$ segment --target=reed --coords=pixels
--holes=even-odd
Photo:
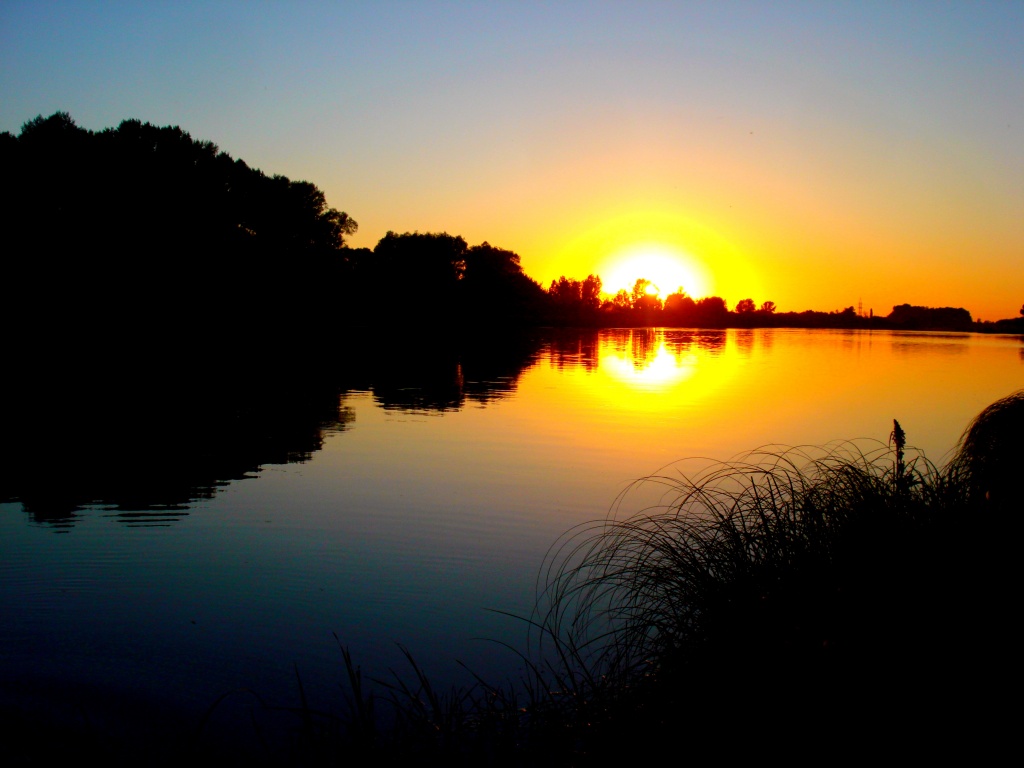
[[[345,672],[342,713],[312,707],[296,668],[299,707],[271,707],[250,689],[228,692],[210,706],[191,739],[177,746],[174,758],[228,754],[211,747],[209,722],[236,693],[252,701],[252,722],[263,749],[259,754],[232,752],[232,762],[318,766],[391,757],[425,764],[520,765],[596,765],[673,755],[697,760],[776,755],[818,760],[858,754],[872,759],[880,750],[914,759],[993,761],[1016,743],[1016,708],[1002,704],[1020,682],[1017,618],[1019,611],[1019,536],[1024,500],[1017,473],[1024,464],[1024,389],[985,408],[966,430],[951,461],[940,469],[910,447],[898,421],[887,444],[858,441],[813,448],[763,449],[693,474],[672,467],[638,482],[618,499],[609,518],[573,528],[553,545],[538,576],[538,601],[533,615],[523,618],[531,640],[519,656],[524,672],[515,680],[440,690],[403,646],[408,672],[367,678],[339,640]],[[93,744],[87,722],[84,739],[75,731],[75,749],[130,761],[136,752]],[[36,750],[35,731],[7,718],[16,755]],[[656,488],[663,502],[628,515],[636,490]],[[282,715],[297,725],[282,742],[274,723],[262,726],[260,717]]]
[[[891,537],[925,517],[939,476],[935,468],[919,455],[906,468],[894,465],[885,446],[863,447],[847,444],[815,454],[809,449],[757,452],[692,477],[659,475],[640,482],[661,485],[675,497],[662,508],[649,508],[628,517],[586,525],[569,532],[549,553],[536,623],[541,643],[553,644],[560,656],[571,648],[573,657],[586,659],[589,678],[631,674],[681,647],[731,641],[740,622],[764,621],[766,603],[782,608],[769,632],[793,634],[778,622],[784,614],[813,615],[815,601],[802,594],[813,585],[814,598],[825,588],[837,588],[865,553],[852,551],[869,542],[877,549],[884,536]],[[800,632],[827,635],[824,629],[813,631],[801,620]],[[820,580],[829,573],[829,587]]]
[[[397,719],[389,732],[374,731],[377,749],[427,758],[505,764],[598,764],[683,748],[691,758],[775,752],[818,756],[882,749],[978,757],[995,746],[994,723],[1013,733],[1006,711],[992,705],[991,684],[1019,666],[1007,638],[1017,609],[1016,535],[1023,504],[1015,471],[1023,464],[1024,390],[989,406],[968,428],[951,463],[941,469],[910,447],[898,421],[888,444],[856,441],[815,448],[763,449],[692,475],[670,468],[635,485],[617,501],[609,518],[569,530],[550,550],[540,573],[536,611],[525,620],[531,634],[522,679],[496,686],[479,679],[473,687],[439,694],[404,647],[413,675],[409,684],[398,675],[381,683]],[[371,704],[347,653],[351,734],[358,738],[372,727]],[[657,488],[664,502],[632,514],[624,513],[638,489]]]
[[[940,469],[909,447],[898,421],[888,444],[857,441],[817,448],[763,449],[692,476],[668,471],[639,482],[661,487],[666,503],[623,517],[630,493],[619,499],[611,519],[570,530],[550,551],[542,576],[541,598],[533,621],[538,646],[583,668],[572,676],[614,689],[597,697],[617,705],[607,710],[608,718],[660,740],[686,722],[690,732],[735,739],[737,733],[754,732],[764,742],[782,739],[788,744],[872,743],[883,738],[905,743],[925,738],[949,745],[949,733],[971,733],[1000,718],[986,703],[989,683],[1016,670],[1005,640],[1017,608],[1016,533],[1024,507],[1015,473],[1023,464],[1024,391],[989,406],[967,429],[952,462]]]

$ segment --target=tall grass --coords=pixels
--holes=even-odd
[[[1013,620],[1019,610],[1016,531],[1024,508],[1017,472],[1024,464],[1024,390],[990,406],[969,426],[951,463],[940,469],[910,447],[898,421],[888,443],[846,442],[820,448],[764,449],[693,474],[669,470],[643,480],[619,499],[609,518],[569,530],[551,549],[539,577],[537,609],[526,621],[532,634],[521,679],[496,686],[479,679],[476,686],[439,696],[410,656],[414,682],[382,681],[398,720],[391,732],[374,734],[378,748],[420,756],[513,764],[584,764],[620,761],[642,753],[683,752],[691,758],[801,751],[817,757],[880,749],[977,757],[1011,733],[1009,710],[995,704],[1002,679],[1020,680]],[[658,489],[663,503],[626,515],[636,490]],[[369,701],[350,705],[352,733],[366,739]],[[353,692],[363,684],[346,654]]]
[[[694,477],[661,475],[644,479],[643,484],[660,484],[674,497],[663,508],[648,508],[626,518],[588,524],[567,533],[549,555],[536,625],[541,643],[548,642],[563,656],[566,649],[600,675],[631,674],[684,647],[736,641],[737,621],[758,635],[784,633],[789,642],[827,644],[829,631],[822,625],[812,631],[806,619],[818,612],[820,593],[860,574],[865,544],[876,550],[928,516],[942,482],[936,468],[919,455],[904,469],[895,464],[886,445],[863,447],[851,443],[818,452],[804,448],[778,452],[762,451],[708,469]],[[788,623],[795,610],[802,619],[790,628]],[[771,619],[771,627],[756,627]]]
[[[991,405],[969,426],[951,463],[941,469],[910,448],[897,421],[888,444],[859,442],[816,448],[759,451],[691,476],[665,472],[640,482],[664,490],[664,505],[573,529],[549,552],[535,622],[537,645],[580,668],[573,676],[615,692],[591,694],[606,701],[609,721],[664,738],[685,722],[692,733],[736,736],[744,732],[794,745],[870,738],[907,741],[975,731],[1000,718],[988,706],[991,681],[1021,668],[1007,652],[1008,619],[1020,610],[1015,561],[1023,497],[1017,473],[1024,467],[1024,391]]]
[[[393,758],[422,764],[553,765],[617,764],[639,758],[703,761],[776,755],[820,762],[857,753],[873,761],[881,753],[899,758],[988,761],[1017,746],[1016,695],[1020,685],[1020,529],[1024,506],[1024,389],[986,408],[967,429],[952,460],[941,469],[913,450],[897,421],[887,443],[847,442],[816,448],[766,449],[693,473],[670,469],[640,481],[617,501],[609,518],[571,529],[551,548],[538,577],[537,609],[524,619],[531,641],[520,655],[523,671],[516,680],[439,690],[404,647],[408,670],[376,678],[366,677],[339,641],[345,672],[342,713],[312,707],[296,669],[300,706],[271,707],[251,691],[228,693],[212,705],[181,755],[212,763],[208,723],[234,693],[253,698],[252,718],[268,759],[239,752],[227,762],[326,765]],[[284,739],[259,720],[278,714],[299,726]],[[34,731],[17,722],[14,754],[34,740]],[[661,502],[629,514],[635,498],[654,489]],[[108,762],[120,755],[92,749]],[[74,748],[90,747],[76,734]],[[127,765],[136,752],[122,750]]]

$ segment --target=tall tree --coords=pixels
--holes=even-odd
[[[378,309],[372,315],[377,319],[388,317],[403,320],[435,320],[439,322],[451,322],[458,316],[457,299],[458,285],[466,273],[467,242],[461,237],[442,233],[422,233],[416,232],[400,234],[388,231],[374,249],[372,268],[368,276],[367,295]],[[378,293],[381,299],[388,298],[386,303],[378,302]],[[386,307],[382,316],[380,310]]]
[[[462,322],[476,326],[480,323],[505,326],[535,323],[539,321],[544,290],[522,271],[519,254],[484,243],[469,248],[465,255],[465,271],[459,285],[460,315]]]
[[[549,312],[551,322],[560,325],[592,325],[598,322],[598,312],[600,305],[601,279],[597,276],[592,274],[582,281],[568,278],[564,275],[552,281],[548,290]]]
[[[703,327],[725,327],[728,320],[728,311],[726,302],[723,298],[716,296],[700,298],[696,303],[695,310],[695,319],[697,324]]]
[[[158,357],[172,343],[222,348],[227,338],[234,344],[291,332],[296,327],[309,327],[330,315],[321,297],[324,288],[336,283],[345,260],[345,238],[356,230],[355,220],[330,206],[316,185],[279,176],[269,177],[224,153],[213,142],[196,140],[177,126],[159,127],[133,119],[97,133],[79,128],[66,112],[27,121],[16,139],[2,141],[7,185],[1,212],[9,268],[5,277],[19,294],[13,310],[43,313],[66,330],[62,336],[72,349],[109,347],[113,359],[126,359],[150,349]]]
[[[691,325],[695,322],[696,302],[681,289],[665,298],[664,307],[664,318],[666,324],[676,326],[686,326]]]

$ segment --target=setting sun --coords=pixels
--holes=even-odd
[[[631,291],[638,278],[650,280],[647,292],[663,298],[681,288],[690,296],[701,297],[709,294],[712,286],[712,279],[706,268],[698,260],[675,248],[661,244],[642,243],[624,249],[610,256],[598,269],[603,281],[603,290],[612,296],[621,289]]]

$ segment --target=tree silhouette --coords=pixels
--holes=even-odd
[[[663,314],[666,324],[674,326],[685,326],[694,324],[696,312],[696,302],[681,289],[665,298]]]
[[[458,283],[465,276],[468,245],[463,238],[445,233],[422,233],[416,232],[400,234],[388,231],[375,247],[366,285],[368,304],[365,309],[369,318],[425,321],[446,323],[455,321],[457,315]],[[385,304],[380,292],[386,288],[388,300]]]
[[[728,322],[728,312],[725,300],[720,297],[713,296],[702,298],[696,302],[695,311],[696,324],[705,327],[725,327]]]
[[[886,319],[899,327],[911,330],[970,330],[973,324],[970,313],[966,309],[949,307],[935,308],[903,304],[894,307]],[[845,310],[852,314],[852,307]]]
[[[549,304],[549,318],[554,324],[561,325],[590,326],[598,323],[602,282],[598,276],[592,274],[581,281],[562,276],[552,281],[547,292]]]
[[[645,278],[638,278],[635,282],[631,292],[631,302],[633,307],[636,308],[639,306],[641,300],[647,296],[648,288],[652,286],[652,282]]]
[[[20,331],[9,344],[15,360],[30,350],[47,348],[51,359],[80,356],[125,361],[151,349],[154,360],[166,355],[169,346],[198,347],[208,354],[230,345],[283,349],[294,347],[296,338],[330,334],[342,323],[410,322],[455,323],[479,328],[491,324],[727,326],[863,327],[851,306],[840,312],[776,313],[775,303],[742,299],[731,314],[720,296],[693,301],[681,288],[662,302],[644,277],[602,304],[602,281],[596,274],[579,281],[562,276],[545,290],[523,272],[518,254],[483,243],[470,249],[463,238],[445,233],[387,233],[373,250],[347,248],[346,241],[358,227],[346,212],[330,207],[323,192],[310,182],[265,174],[175,126],[158,127],[135,119],[96,133],[79,128],[66,111],[27,120],[18,136],[0,132],[0,161],[5,173],[1,204],[5,257],[0,278],[7,292],[0,306],[0,323]],[[874,318],[874,327],[971,330],[975,325],[966,309],[898,306],[888,318]],[[61,330],[52,340],[38,317]]]
[[[293,334],[296,328],[312,329],[331,319],[329,306],[316,297],[341,278],[346,260],[345,238],[356,231],[356,222],[345,213],[329,207],[322,192],[312,183],[268,176],[219,150],[212,142],[195,140],[177,126],[159,127],[133,119],[96,133],[79,128],[66,112],[26,121],[18,137],[4,136],[1,147],[7,183],[2,206],[7,260],[5,282],[17,297],[3,306],[5,320],[20,318],[25,353],[38,346],[46,329],[23,322],[30,317],[44,317],[61,332],[50,343],[52,361],[86,354],[122,364],[148,354],[157,359],[170,353],[170,346],[221,349],[228,338],[235,345],[249,341],[267,348],[271,337]]]
[[[632,324],[648,326],[661,324],[662,301],[655,292],[656,288],[652,282],[645,278],[640,278],[635,281],[631,294]]]
[[[525,275],[521,267],[519,254],[492,246],[486,241],[480,245],[469,248],[464,255],[465,270],[459,285],[460,314],[462,321],[475,324],[486,323],[506,326],[537,322],[541,315],[544,292],[540,285]]]
[[[591,274],[585,278],[580,287],[580,300],[584,307],[588,311],[595,311],[600,306],[601,300],[600,300],[602,285],[601,277]]]

